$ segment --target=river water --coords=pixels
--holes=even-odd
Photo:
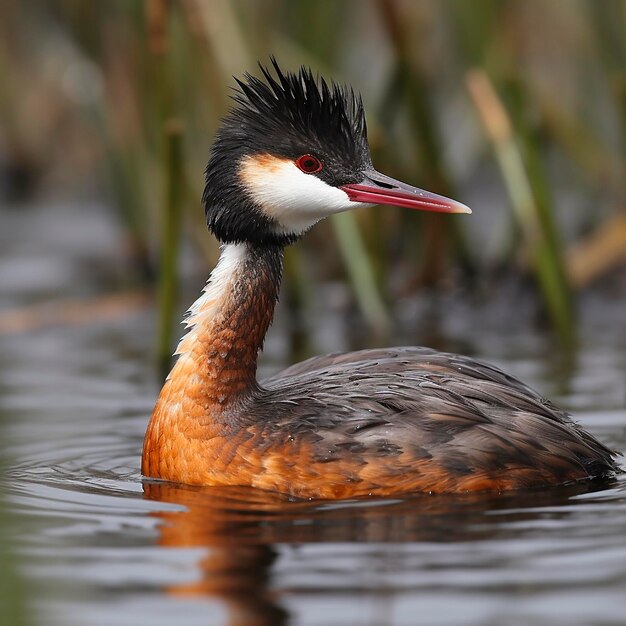
[[[142,481],[139,464],[143,433],[159,386],[150,357],[155,325],[153,307],[140,298],[123,304],[71,309],[43,306],[45,302],[88,301],[125,271],[116,248],[117,232],[98,206],[47,205],[4,213],[1,235],[0,404],[2,415],[3,498],[8,516],[6,533],[27,604],[27,623],[65,626],[156,625],[435,625],[615,625],[626,623],[626,480],[515,495],[431,496],[331,503],[290,502],[279,496],[246,490],[204,490]],[[483,307],[460,300],[445,302],[434,311],[408,302],[403,310],[405,320],[422,319],[429,332],[406,325],[401,339],[427,341],[488,359],[516,374],[571,411],[595,435],[618,450],[626,450],[626,340],[623,298],[606,293],[587,297],[580,308],[581,330],[578,348],[565,355],[524,317],[524,305]],[[262,371],[267,374],[286,364],[285,334],[280,316],[268,340]],[[320,350],[336,347],[345,323],[328,317],[319,320]],[[327,347],[321,325],[331,328]]]

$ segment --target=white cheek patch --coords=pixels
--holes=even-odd
[[[278,158],[268,155],[244,157],[241,163],[240,176],[249,193],[266,215],[277,221],[286,232],[301,233],[323,218],[332,214],[352,209],[361,204],[350,201],[347,194],[339,188],[332,187],[313,175],[302,172],[291,160]]]

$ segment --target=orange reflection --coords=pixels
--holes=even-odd
[[[503,523],[536,517],[535,507],[567,503],[572,495],[591,489],[590,485],[513,495],[471,494],[464,496],[433,496],[421,495],[401,500],[372,500],[333,502],[292,501],[286,496],[248,488],[206,488],[145,481],[144,494],[146,499],[183,505],[185,510],[155,511],[151,515],[162,520],[158,545],[170,548],[206,547],[207,553],[198,561],[199,581],[168,587],[167,592],[174,595],[201,595],[218,599],[227,608],[229,626],[280,626],[287,623],[289,615],[281,605],[280,593],[272,587],[271,569],[278,556],[277,546],[317,543],[401,543],[427,541],[448,542],[478,540],[505,536],[511,526]],[[500,516],[491,515],[496,510],[503,511]]]

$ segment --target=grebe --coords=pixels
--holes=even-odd
[[[610,476],[620,471],[610,450],[529,387],[491,365],[462,356],[416,347],[376,349],[314,357],[261,382],[256,380],[257,357],[272,319],[281,279],[283,249],[323,217],[365,204],[386,204],[446,213],[471,213],[467,206],[397,181],[375,171],[371,163],[362,100],[351,89],[317,79],[304,67],[296,74],[283,72],[272,58],[274,73],[261,66],[264,80],[246,74],[234,96],[235,104],[217,133],[207,168],[203,202],[209,228],[223,245],[220,258],[203,293],[189,311],[188,331],[177,347],[178,358],[163,387],[148,426],[143,449],[142,472],[147,477],[197,485],[250,486],[306,498],[330,499],[415,492],[453,492],[526,489]]]

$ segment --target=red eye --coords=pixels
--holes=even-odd
[[[298,168],[305,173],[310,174],[318,172],[322,169],[322,164],[320,160],[314,156],[306,154],[307,155],[300,156],[295,162]]]

